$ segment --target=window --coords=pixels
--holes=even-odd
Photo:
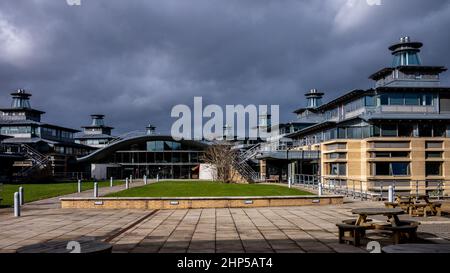
[[[148,142],[147,143],[147,151],[163,151],[164,149],[164,142],[162,141],[150,141]]]
[[[390,175],[390,163],[375,163],[374,166],[374,173],[375,175],[388,176]]]
[[[419,137],[432,137],[432,125],[430,124],[419,124]]]
[[[374,148],[410,148],[410,143],[408,142],[376,142],[373,144]]]
[[[420,102],[419,95],[415,94],[405,94],[405,105],[419,105]]]
[[[354,139],[358,139],[362,138],[362,127],[350,127],[348,128],[347,129],[347,138]]]
[[[421,104],[425,106],[429,106],[433,105],[433,96],[430,94],[425,94],[427,95],[423,95],[421,99]]]
[[[413,125],[407,124],[400,123],[402,124],[398,124],[398,136],[403,137],[409,137],[413,136],[413,135],[414,130]]]
[[[426,148],[442,148],[442,144],[444,143],[440,142],[426,142]]]
[[[440,162],[426,162],[426,167],[425,165],[426,171],[426,176],[441,176],[442,174],[442,163]]]
[[[389,98],[387,94],[383,94],[381,95],[380,96],[380,104],[383,105],[389,105]]]
[[[375,97],[373,96],[368,96],[364,97],[365,99],[365,106],[375,106]]]
[[[376,125],[372,125],[371,127],[370,125],[371,135],[373,137],[379,137],[381,132],[380,127],[381,126]]]
[[[444,125],[437,124],[433,125],[433,133],[434,137],[445,137],[446,135],[446,126]]]
[[[374,152],[372,155],[372,157],[379,158],[409,158],[409,152]]]
[[[381,126],[382,130],[382,136],[385,137],[396,137],[397,135],[397,126],[396,124],[392,125],[390,124],[386,124]]]
[[[391,167],[392,175],[395,176],[404,176],[409,175],[409,163],[391,163]]]
[[[426,158],[442,158],[442,152],[428,152],[430,151],[426,152]]]
[[[390,99],[390,105],[402,105],[404,104],[403,95],[401,94],[391,94]]]
[[[337,128],[338,132],[338,139],[345,139],[346,137],[346,129],[344,128]]]
[[[379,162],[373,164],[373,174],[377,176],[408,176],[410,173],[410,169],[409,165],[411,165],[407,162]]]
[[[327,145],[327,150],[332,151],[330,150],[346,149],[346,144],[344,143],[336,143],[338,144],[333,144]]]
[[[330,166],[329,174],[331,175],[335,175],[339,176],[346,175],[346,163],[331,163]]]
[[[330,153],[329,155],[328,153],[328,158],[331,159],[346,159],[346,153]]]

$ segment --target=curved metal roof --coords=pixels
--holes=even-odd
[[[203,149],[208,145],[207,143],[202,141],[188,140],[175,140],[172,136],[164,135],[150,135],[142,134],[144,135],[133,136],[121,139],[114,142],[109,145],[97,150],[90,154],[86,156],[77,159],[78,162],[84,162],[92,160],[94,161],[102,158],[108,154],[118,150],[129,145],[153,140],[154,141],[160,140],[163,141],[174,141],[182,143],[185,143],[198,148]]]

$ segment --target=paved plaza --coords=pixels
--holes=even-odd
[[[354,218],[350,210],[359,207],[383,207],[383,202],[365,202],[349,200],[343,205],[291,207],[212,209],[166,210],[116,210],[94,209],[60,209],[56,197],[24,205],[22,217],[14,218],[11,209],[0,209],[0,252],[14,252],[22,247],[49,241],[67,241],[94,238],[113,244],[113,252],[145,253],[190,252],[194,253],[261,252],[294,252],[298,253],[311,252],[317,253],[332,252],[367,252],[364,247],[358,248],[348,245],[338,243],[337,229],[335,224],[345,219]],[[419,228],[419,238],[439,243],[448,243],[450,238],[450,218],[445,217],[414,217],[414,220],[422,222]],[[406,215],[400,218],[410,218]]]

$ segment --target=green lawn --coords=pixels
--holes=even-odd
[[[13,206],[13,196],[20,186],[24,187],[25,202],[29,202],[43,199],[58,196],[77,192],[77,182],[61,182],[59,183],[37,184],[26,184],[22,185],[18,184],[4,184],[0,190],[0,196],[4,199],[0,202],[0,206]],[[82,191],[92,189],[94,184],[93,181],[82,181]],[[107,187],[111,184],[109,180],[107,181],[98,181],[99,187]],[[123,184],[123,181],[113,181],[113,185]]]
[[[134,188],[106,195],[110,197],[192,197],[207,196],[211,197],[218,196],[276,196],[299,195],[311,195],[311,193],[305,192],[300,190],[277,185],[247,184],[226,184],[218,182],[196,181],[187,182],[181,181],[165,181],[163,182],[155,183],[145,186]]]

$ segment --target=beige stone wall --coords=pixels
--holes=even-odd
[[[168,199],[163,200],[159,199],[143,198],[144,199],[117,198],[113,199],[109,198],[100,198],[94,199],[84,198],[65,198],[61,199],[61,208],[82,209],[179,209],[212,208],[241,208],[264,207],[302,206],[339,204],[343,204],[343,196],[301,196],[301,197],[253,198],[249,197],[248,199],[240,198],[214,198],[216,199],[201,198],[195,199],[191,198],[187,199],[177,198],[172,200]],[[249,199],[253,203],[246,203]]]

